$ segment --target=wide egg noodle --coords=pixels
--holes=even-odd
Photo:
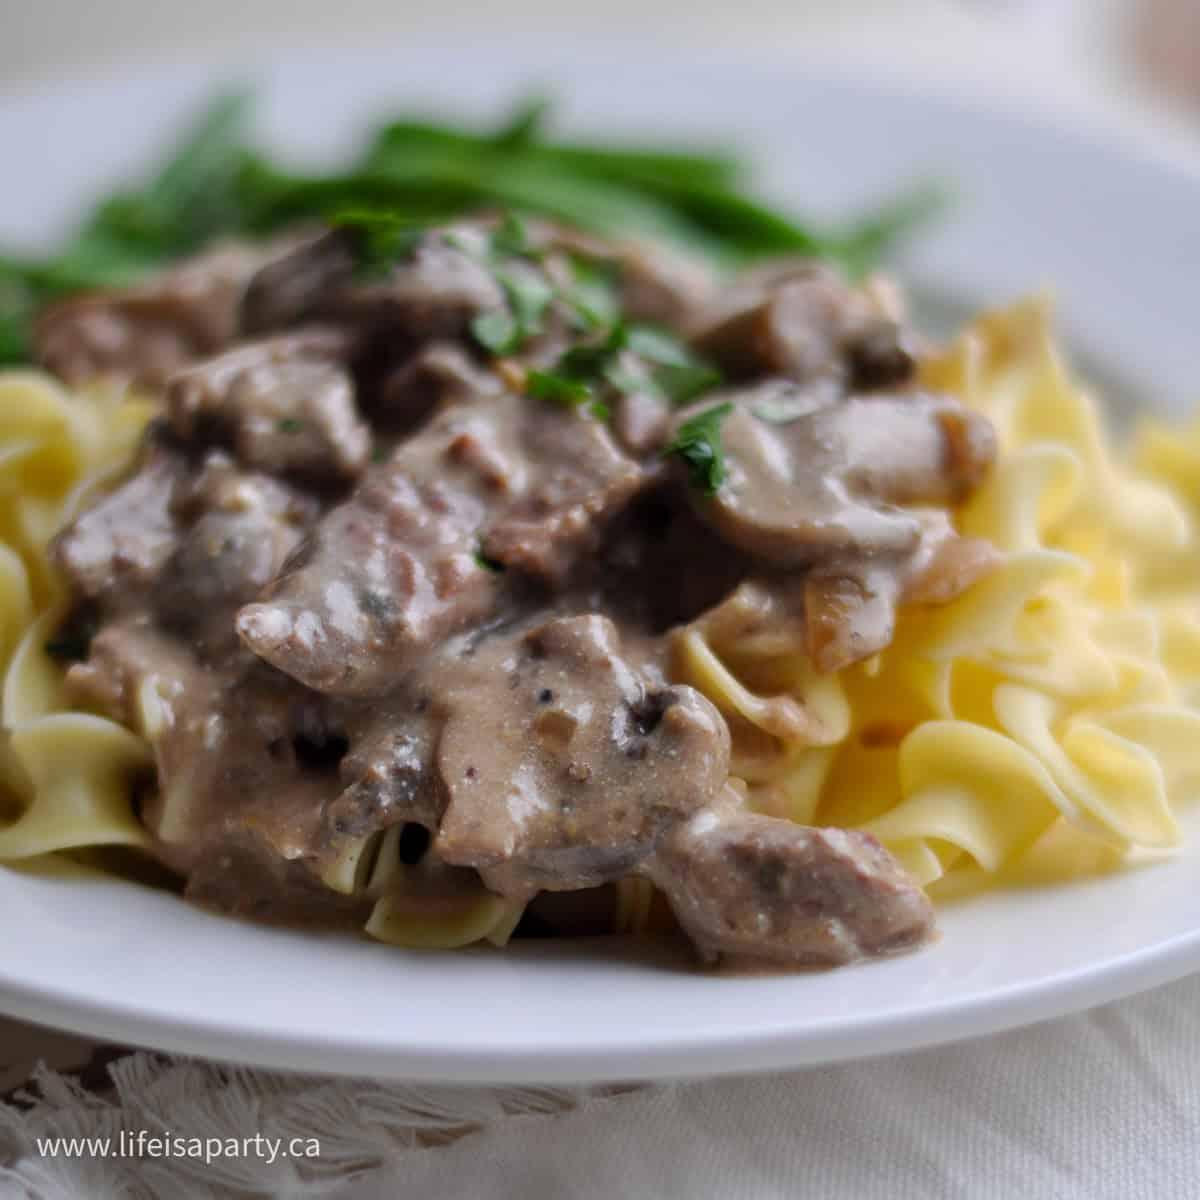
[[[400,879],[405,870],[399,856],[400,825],[393,825],[382,836],[367,886],[372,893],[380,893],[365,926],[366,933],[379,941],[412,949],[451,949],[485,941],[500,948],[507,943],[526,908],[524,902],[503,897],[486,891],[480,883],[477,890],[456,892],[437,905],[407,900]]]
[[[147,745],[131,732],[101,717],[65,712],[61,669],[43,649],[64,611],[64,595],[47,558],[49,540],[76,506],[89,481],[107,476],[127,462],[151,410],[145,403],[111,394],[74,397],[45,375],[28,370],[0,373],[0,724],[4,739],[0,778],[10,822],[0,830],[0,859],[20,859],[93,845],[144,845],[148,838],[132,812],[130,781],[151,764]]]

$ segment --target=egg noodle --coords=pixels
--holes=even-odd
[[[1094,400],[1067,372],[1052,340],[1047,304],[1037,299],[978,319],[950,348],[922,363],[922,384],[957,396],[993,421],[1001,447],[997,465],[983,485],[953,516],[960,533],[989,539],[1003,554],[999,567],[949,604],[902,609],[892,645],[873,659],[829,676],[815,672],[799,634],[729,635],[703,618],[675,635],[676,674],[704,692],[725,714],[733,735],[733,781],[759,810],[805,823],[866,829],[876,834],[936,899],[993,884],[1036,884],[1117,869],[1135,856],[1180,845],[1177,811],[1200,781],[1200,552],[1200,422],[1182,431],[1147,422],[1122,454],[1113,450]],[[62,669],[45,650],[69,603],[46,554],[51,537],[90,495],[125,469],[154,406],[114,393],[71,394],[43,373],[0,372],[0,725],[1,862],[91,846],[145,846],[149,839],[133,813],[131,778],[152,768],[157,706],[148,692],[136,731],[66,705]],[[521,907],[495,896],[440,919],[407,915],[383,898],[367,923],[368,934],[402,945],[445,946],[508,939]],[[617,887],[615,925],[636,930],[645,925],[653,897],[647,882],[627,879]],[[401,870],[395,854],[380,853],[377,869]]]

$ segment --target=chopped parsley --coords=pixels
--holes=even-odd
[[[733,409],[732,403],[726,402],[709,408],[681,424],[674,438],[662,452],[663,457],[676,456],[683,461],[688,471],[691,485],[710,497],[716,494],[726,477],[725,457],[721,440],[720,423]]]
[[[497,266],[494,270],[495,277],[503,289],[519,334],[523,341],[541,332],[541,322],[543,314],[555,296],[555,290],[541,273],[528,267],[515,269]]]
[[[629,347],[647,361],[657,364],[672,366],[688,366],[696,362],[695,357],[687,347],[677,338],[663,330],[647,325],[637,325],[629,330],[627,341]]]
[[[380,464],[388,461],[390,454],[389,448],[384,445],[376,445],[371,452],[371,461],[376,464]]]
[[[502,574],[506,569],[504,563],[485,554],[481,544],[474,554],[474,560],[477,565],[483,569],[493,573]]]
[[[403,258],[410,254],[425,230],[425,225],[386,209],[347,208],[334,212],[330,218],[331,225],[352,231],[357,275],[361,278],[377,278],[384,275]]]
[[[481,346],[498,356],[509,354],[519,347],[522,339],[519,333],[517,323],[511,313],[501,308],[479,314],[472,320],[470,328],[473,336]]]
[[[597,331],[614,325],[620,320],[620,309],[617,293],[616,268],[609,264],[600,264],[575,256],[572,260],[572,283],[559,291],[559,296],[576,324],[584,331]]]
[[[472,335],[483,348],[498,356],[511,354],[542,331],[542,317],[556,295],[556,290],[536,265],[541,257],[530,242],[524,222],[509,212],[489,236],[485,257],[487,264],[504,293],[507,307],[486,312],[475,317],[471,324]],[[459,247],[469,253],[466,245]]]
[[[722,379],[720,372],[708,364],[694,362],[687,364],[662,364],[654,370],[652,377],[655,385],[673,404],[683,405],[719,385]]]
[[[611,414],[608,405],[597,398],[593,384],[585,380],[560,373],[532,370],[527,375],[526,391],[529,396],[571,409],[584,409],[596,419],[603,422],[608,420]]]
[[[292,418],[282,418],[277,423],[277,428],[279,432],[287,434],[296,434],[304,431],[304,423],[298,419]]]
[[[489,235],[485,256],[487,264],[505,293],[506,307],[478,314],[470,325],[475,342],[496,356],[511,355],[542,331],[544,314],[556,300],[579,331],[591,337],[568,350],[551,369],[530,372],[529,395],[577,409],[587,405],[593,416],[606,421],[610,412],[598,395],[606,387],[624,394],[651,390],[675,404],[685,404],[720,382],[720,374],[675,336],[654,326],[628,324],[619,311],[614,268],[595,265],[578,256],[572,258],[572,282],[565,286],[554,285],[540,267],[541,255],[530,243],[528,231],[520,218],[509,212]],[[621,354],[628,349],[648,368],[642,372],[621,363]]]
[[[589,402],[593,398],[592,388],[587,382],[564,373],[558,373],[536,370],[532,370],[528,372],[526,389],[527,394],[536,399],[542,399],[565,407],[576,408]]]
[[[603,337],[576,344],[561,357],[552,370],[531,372],[528,391],[531,396],[578,408],[590,401],[590,412],[601,420],[608,418],[608,407],[597,398],[606,386],[619,394],[657,393],[675,404],[684,404],[720,383],[721,375],[676,338],[662,330],[643,325],[630,325],[619,319],[610,325]],[[621,358],[627,350],[637,359]]]
[[[683,405],[721,383],[720,371],[700,358],[686,345],[668,332],[649,326],[640,325],[631,329],[628,339],[629,348],[652,366],[650,377],[654,388],[674,404]]]
[[[538,259],[540,254],[530,243],[527,227],[520,217],[511,212],[506,212],[499,224],[492,232],[490,238],[491,253],[493,257],[521,257]]]

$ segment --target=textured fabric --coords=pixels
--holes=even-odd
[[[28,1111],[0,1110],[0,1196],[46,1199],[113,1196],[191,1198],[243,1195],[391,1200],[467,1197],[473,1200],[583,1200],[635,1197],[645,1200],[920,1200],[924,1198],[1025,1197],[1035,1200],[1193,1200],[1200,1195],[1200,976],[1094,1012],[952,1047],[779,1075],[606,1092],[565,1089],[457,1089],[279,1076],[134,1054],[112,1066],[113,1094],[103,1099],[47,1071],[38,1083],[43,1099]],[[225,1160],[218,1163],[51,1160],[36,1153],[35,1137],[55,1133],[112,1132],[122,1127],[164,1129],[195,1136],[302,1135],[321,1139],[318,1160]]]

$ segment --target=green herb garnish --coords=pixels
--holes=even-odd
[[[654,387],[674,404],[682,405],[718,385],[722,378],[720,372],[710,364],[700,358],[680,340],[665,331],[646,326],[639,326],[630,331],[629,348],[653,365],[651,377]]]
[[[287,434],[296,434],[302,432],[304,428],[304,423],[298,419],[292,418],[282,418],[277,423],[277,428],[279,432]]]
[[[588,403],[593,397],[592,390],[588,383],[565,374],[536,370],[528,371],[526,388],[527,394],[536,399],[544,400],[569,408],[576,408]]]
[[[497,281],[501,284],[513,314],[519,337],[522,342],[542,331],[542,317],[555,295],[554,289],[542,275],[532,270],[516,270],[499,267],[494,271]]]
[[[560,290],[559,296],[579,327],[585,331],[597,331],[616,324],[621,316],[617,292],[616,269],[610,264],[598,264],[576,257],[572,262],[573,281],[569,287]]]
[[[722,380],[721,372],[707,364],[697,362],[679,365],[665,364],[660,366],[653,372],[653,379],[656,386],[673,404],[684,405],[720,384]]]
[[[481,346],[497,356],[509,354],[518,348],[522,340],[517,322],[510,313],[502,309],[497,309],[480,314],[473,319],[470,326],[472,335]]]
[[[506,569],[505,564],[497,560],[486,555],[481,547],[474,552],[474,560],[476,564],[483,569],[493,573],[504,573]]]
[[[721,442],[720,423],[733,409],[732,403],[724,402],[703,411],[680,425],[673,440],[662,452],[663,457],[676,456],[682,459],[688,469],[690,484],[708,496],[714,496],[725,480],[726,470],[723,447]]]
[[[662,330],[617,320],[609,327],[603,337],[575,345],[548,371],[531,371],[527,389],[530,396],[577,408],[590,403],[588,411],[599,419],[608,420],[609,408],[597,396],[606,386],[621,394],[657,392],[676,404],[685,403],[720,383],[722,377],[713,367],[696,357],[681,341]],[[625,350],[633,352],[649,368],[643,372],[620,358]]]
[[[332,213],[329,218],[331,225],[353,231],[355,239],[356,272],[360,278],[378,278],[384,276],[399,262],[410,254],[425,230],[425,224],[384,209],[346,208]]]
[[[694,364],[697,360],[690,350],[674,335],[651,326],[639,325],[630,329],[627,339],[629,348],[651,363],[673,366],[689,366]]]
[[[491,253],[495,256],[501,256],[534,258],[539,257],[531,246],[527,227],[520,217],[510,211],[505,213],[500,223],[492,232],[490,238]]]
[[[508,212],[489,236],[485,260],[504,293],[509,311],[493,310],[479,315],[471,322],[471,332],[481,346],[498,356],[514,353],[527,341],[541,333],[543,315],[555,297],[555,289],[533,263],[537,256],[531,246],[524,223],[514,214]],[[463,252],[472,253],[471,249],[461,242],[455,242]]]

